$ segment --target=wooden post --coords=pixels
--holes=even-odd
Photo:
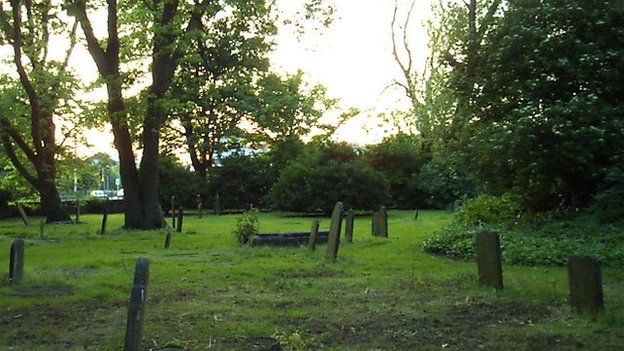
[[[167,231],[166,238],[165,240],[164,249],[169,249],[171,241],[171,233],[168,229]]]
[[[106,233],[107,222],[108,216],[108,203],[105,203],[104,208],[101,226],[101,229],[100,234],[103,235]]]
[[[171,199],[171,214],[172,228],[176,228],[176,222],[175,218],[176,214],[175,207],[175,196],[172,196]]]

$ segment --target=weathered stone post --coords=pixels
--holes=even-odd
[[[41,238],[43,239],[45,235],[44,229],[45,223],[45,218],[42,218],[39,224],[40,239]]]
[[[184,215],[183,212],[183,208],[181,205],[178,210],[178,217],[177,228],[177,232],[180,233],[182,232],[183,223],[183,219]]]
[[[378,236],[378,219],[379,215],[378,212],[373,212],[371,219],[371,235],[374,236]]]
[[[106,233],[107,222],[108,216],[108,203],[105,203],[103,211],[103,215],[102,219],[101,228],[100,234],[103,235]]]
[[[222,210],[220,202],[220,194],[218,193],[217,192],[214,199],[213,208],[213,214],[218,215],[222,214]]]
[[[336,261],[339,247],[340,238],[342,222],[343,210],[343,206],[342,202],[337,202],[332,213],[331,217],[330,228],[328,237],[328,241],[326,251],[326,261],[332,263]]]
[[[175,201],[175,196],[172,196],[171,199],[171,219],[172,223],[171,227],[174,228],[176,228],[176,223],[175,216],[176,218]]]
[[[354,209],[350,209],[346,212],[345,227],[345,236],[346,242],[351,243],[353,242],[354,224],[355,214],[353,210]]]
[[[584,256],[574,255],[569,257],[568,262],[568,271],[570,295],[570,304],[580,312],[592,314],[596,314],[602,311],[604,307],[600,265],[597,259],[591,256]]]
[[[203,202],[201,197],[202,196],[198,194],[197,196],[198,200],[198,208],[197,206],[198,214],[198,219],[200,219],[202,218]]]
[[[313,219],[312,224],[308,245],[308,249],[311,251],[315,251],[317,242],[319,226],[320,223],[318,219]]]
[[[479,283],[485,286],[493,287],[498,290],[503,290],[503,285],[502,264],[500,248],[500,241],[498,233],[492,232],[480,232],[476,238],[476,247]]]
[[[23,276],[24,256],[24,239],[17,239],[12,242],[10,252],[9,275],[9,281],[11,285],[19,284]]]
[[[169,249],[171,241],[171,234],[170,230],[167,229],[166,237],[165,240],[164,249]]]
[[[126,331],[124,351],[138,351],[143,350],[142,343],[143,327],[145,316],[145,306],[147,298],[147,292],[149,277],[149,260],[146,258],[139,258],[136,263],[135,273],[130,297],[130,301],[128,311]]]
[[[19,202],[17,202],[16,205],[18,211],[25,226],[29,226],[30,225],[28,217],[25,211]]]
[[[75,223],[80,223],[80,202],[79,200],[75,200]]]
[[[377,236],[388,238],[388,215],[387,210],[385,206],[381,206],[377,216],[377,228],[378,226],[377,232]]]
[[[416,220],[418,219],[419,215],[419,211],[420,210],[416,209],[413,214],[413,219]]]

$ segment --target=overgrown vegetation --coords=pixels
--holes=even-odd
[[[259,230],[259,223],[255,210],[250,210],[252,211],[245,212],[242,217],[239,218],[234,229],[232,230],[232,234],[236,242],[242,245],[248,244],[251,237],[258,234]]]
[[[428,252],[463,259],[473,260],[476,254],[474,245],[476,234],[483,230],[494,230],[500,234],[502,257],[506,263],[528,265],[564,265],[571,254],[587,254],[596,256],[604,266],[618,267],[624,264],[624,221],[607,224],[599,222],[596,214],[589,212],[560,214],[556,213],[534,213],[526,212],[520,207],[517,197],[508,194],[502,197],[481,196],[467,202],[455,213],[453,222],[441,230],[433,237],[424,242],[423,247]]]

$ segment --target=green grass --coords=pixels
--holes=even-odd
[[[109,219],[109,234],[98,236],[101,216],[87,215],[80,217],[86,223],[75,225],[45,225],[45,238],[40,238],[37,218],[32,219],[33,226],[25,228],[19,219],[0,221],[0,263],[7,268],[11,241],[17,237],[26,237],[25,279],[19,287],[8,286],[5,271],[0,287],[0,349],[25,350],[121,350],[123,343],[127,304],[136,257],[150,258],[151,271],[144,339],[146,347],[180,346],[193,350],[220,349],[248,349],[254,340],[279,335],[282,340],[299,340],[311,350],[470,350],[474,349],[495,350],[619,350],[624,344],[624,271],[615,269],[603,270],[606,312],[596,319],[576,315],[567,306],[567,279],[565,267],[504,266],[505,291],[497,292],[476,285],[476,264],[432,256],[422,251],[422,242],[450,221],[448,213],[422,211],[417,221],[411,220],[411,211],[391,211],[388,239],[370,237],[370,219],[356,218],[354,243],[341,245],[337,264],[324,264],[324,245],[312,253],[303,248],[249,248],[236,245],[230,233],[239,216],[206,216],[202,219],[187,217],[183,234],[173,234],[172,249],[163,250],[165,232],[121,231],[122,215],[112,215]],[[278,218],[279,213],[260,213],[261,231],[310,229],[310,218]],[[328,228],[329,219],[322,219],[321,229]]]

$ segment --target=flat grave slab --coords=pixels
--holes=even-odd
[[[294,231],[292,232],[283,232],[261,233],[252,237],[249,242],[250,246],[254,247],[257,246],[275,246],[279,247],[288,246],[298,246],[308,244],[311,231]],[[318,231],[317,244],[327,243],[329,231]]]

